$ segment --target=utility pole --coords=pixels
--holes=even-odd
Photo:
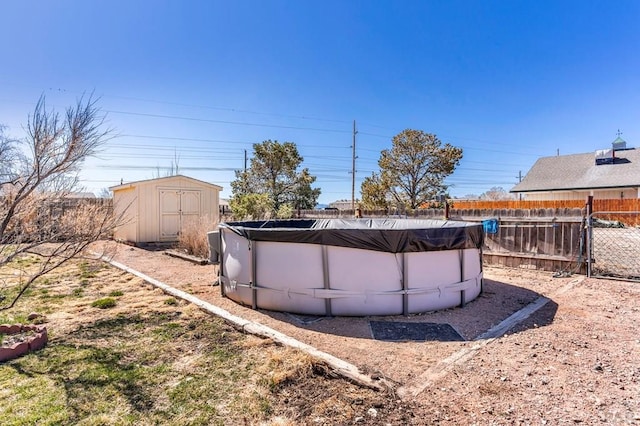
[[[356,127],[356,122],[354,119],[353,123],[352,146],[352,177],[351,200],[351,209],[355,212],[355,190],[356,168],[356,136],[357,132]]]
[[[242,191],[245,196],[248,192],[247,171],[247,151],[245,148],[244,153],[244,171],[242,175],[242,181],[241,179],[242,185]]]
[[[522,173],[520,169],[518,177],[519,183],[522,181]],[[521,202],[522,198],[522,193],[519,193],[519,199]]]

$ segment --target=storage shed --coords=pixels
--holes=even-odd
[[[172,176],[127,183],[108,188],[113,192],[114,215],[123,215],[123,224],[114,231],[114,239],[136,243],[159,242],[167,242],[176,241],[183,226],[190,221],[205,217],[213,223],[217,223],[219,219],[219,194],[223,187],[181,175]]]

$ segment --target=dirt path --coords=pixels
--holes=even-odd
[[[584,279],[562,292],[574,278],[553,278],[549,273],[489,268],[485,270],[485,292],[464,308],[408,317],[385,317],[386,321],[446,323],[450,325],[467,341],[391,342],[372,339],[370,321],[381,318],[311,318],[247,308],[221,296],[219,287],[214,287],[215,267],[197,265],[167,256],[161,252],[152,252],[120,245],[113,259],[150,276],[194,295],[234,314],[272,328],[357,366],[365,373],[385,378],[401,387],[418,383],[426,372],[431,371],[428,385],[416,398],[424,398],[424,411],[431,422],[527,423],[545,421],[551,424],[569,422],[640,423],[640,285],[626,282]],[[475,351],[461,362],[448,365],[444,374],[434,374],[433,370],[454,354],[473,348],[475,338],[541,296],[549,297],[550,301],[527,320],[504,336]]]

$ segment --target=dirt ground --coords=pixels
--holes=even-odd
[[[210,265],[198,265],[168,256],[161,251],[150,251],[119,244],[113,259],[172,286],[183,290],[241,317],[265,325],[355,365],[364,373],[383,379],[390,384],[399,408],[409,410],[402,419],[407,424],[564,424],[569,423],[640,424],[640,284],[622,281],[590,279],[580,276],[556,278],[550,273],[525,270],[485,268],[484,291],[479,298],[464,307],[409,317],[361,318],[350,317],[312,318],[248,308],[222,297],[218,286],[213,286],[217,267]],[[465,341],[382,341],[373,339],[370,324],[371,320],[442,323],[450,324]],[[497,339],[476,339],[483,333],[532,302],[539,302],[542,295],[550,300],[541,309]],[[363,424],[374,424],[362,417]]]

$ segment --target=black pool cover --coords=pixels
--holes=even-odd
[[[228,229],[250,240],[315,244],[355,248],[394,253],[434,251],[473,248],[480,248],[483,243],[484,234],[482,224],[453,221],[412,219],[298,219],[294,220],[280,220],[233,222],[222,223],[219,227]]]

